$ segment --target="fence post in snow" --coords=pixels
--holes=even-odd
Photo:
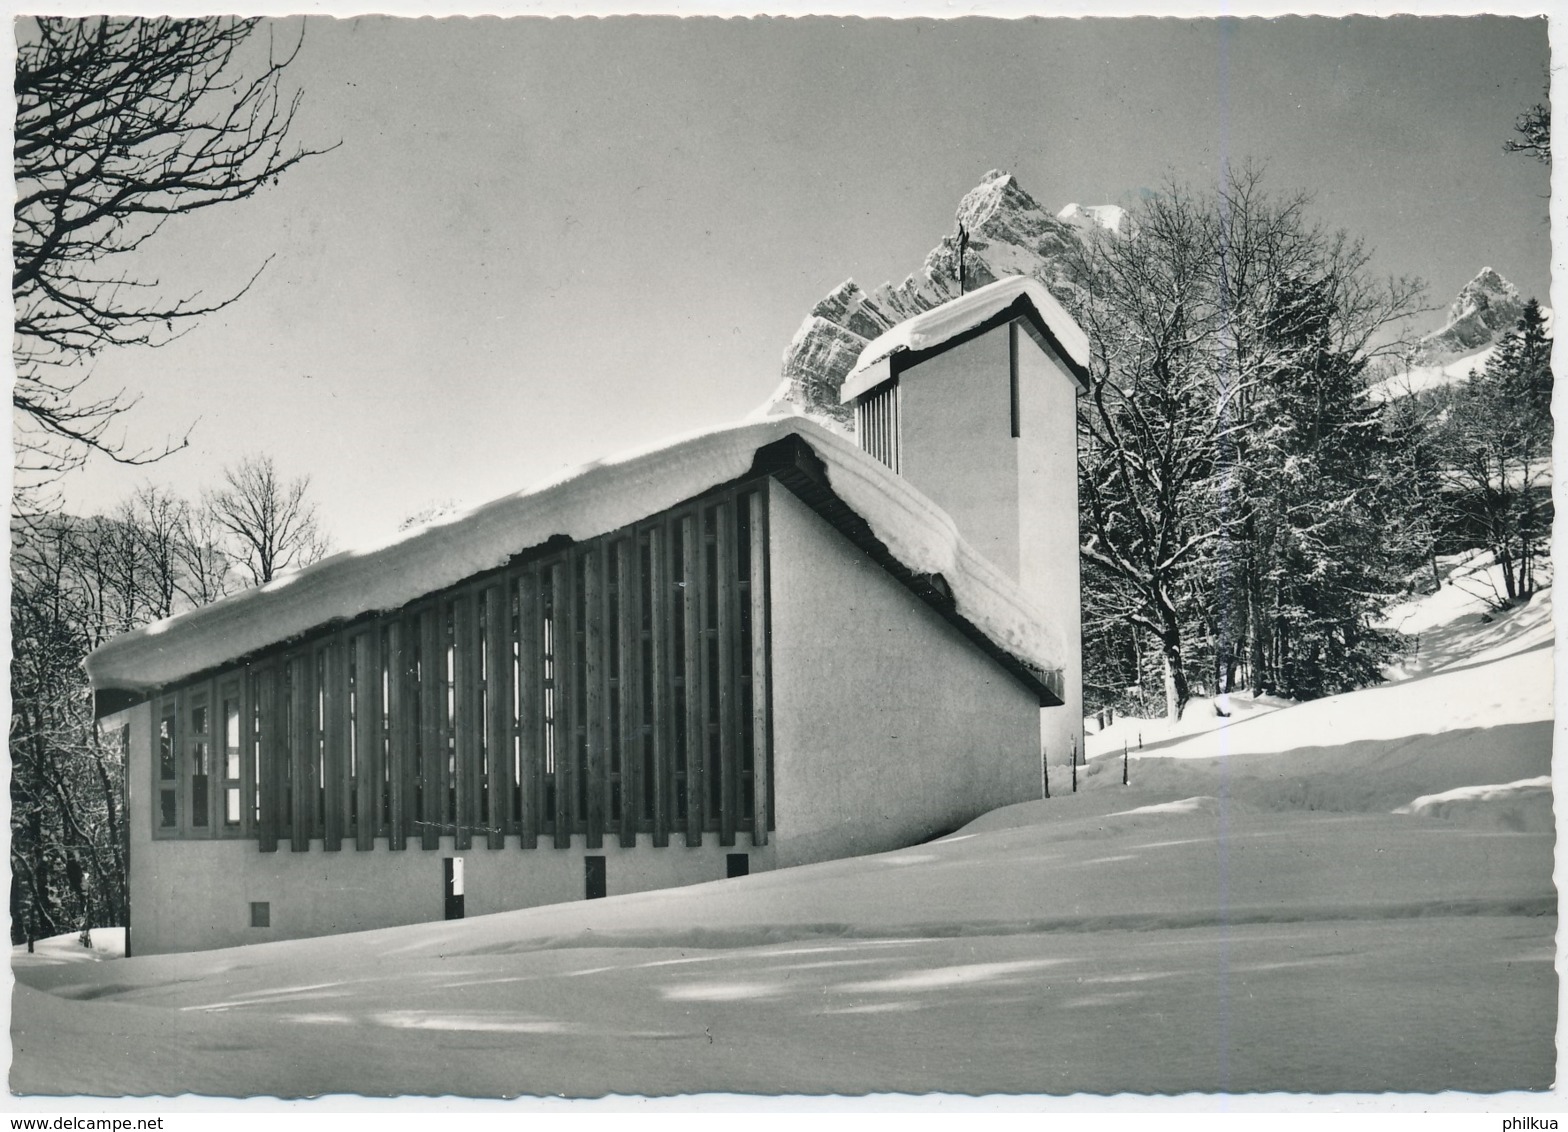
[[[1124,741],[1124,760],[1122,784],[1125,785],[1129,784],[1128,771],[1128,747]]]
[[[1048,752],[1046,747],[1042,744],[1042,771],[1043,799],[1050,799],[1049,782],[1048,759]]]
[[[1077,786],[1077,762],[1076,739],[1074,739],[1070,758],[1070,763],[1072,770],[1072,790],[1076,794]]]

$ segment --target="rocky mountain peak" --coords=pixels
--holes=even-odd
[[[838,391],[862,349],[874,337],[909,318],[959,295],[960,229],[965,234],[964,277],[966,290],[983,286],[1005,276],[1029,274],[1059,293],[1072,288],[1066,274],[1066,261],[1089,227],[1122,230],[1122,210],[1111,205],[1078,210],[1094,220],[1090,226],[1049,214],[1007,171],[991,170],[958,204],[954,227],[927,256],[921,268],[897,284],[885,283],[868,294],[851,280],[839,285],[813,307],[786,350],[783,363],[784,393],[775,401],[777,407],[806,413],[840,427],[849,425],[851,411],[838,403]]]
[[[1448,310],[1445,326],[1421,339],[1417,351],[1417,360],[1424,364],[1439,364],[1479,350],[1491,344],[1514,325],[1523,309],[1524,303],[1517,289],[1488,265],[1462,288]]]

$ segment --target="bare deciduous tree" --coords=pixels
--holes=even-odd
[[[233,582],[230,556],[222,545],[225,533],[209,504],[205,501],[197,505],[187,505],[182,511],[179,531],[175,544],[175,555],[180,568],[177,584],[181,594],[193,607],[209,604],[230,592]]]
[[[235,559],[256,586],[271,581],[278,573],[316,561],[324,555],[328,546],[318,527],[315,506],[308,498],[309,476],[303,476],[286,481],[279,476],[269,456],[246,457],[238,466],[224,469],[225,486],[209,495],[206,502],[216,524],[232,539]]]
[[[1520,152],[1532,155],[1544,164],[1551,164],[1551,122],[1550,106],[1548,102],[1535,105],[1516,118],[1515,129],[1520,138],[1504,141],[1505,152]]]
[[[258,42],[254,52],[242,51],[259,23],[235,18],[157,19],[43,17],[18,20],[14,168],[16,187],[13,238],[15,468],[21,509],[37,509],[40,489],[96,451],[127,464],[152,461],[185,444],[183,438],[148,447],[132,445],[109,428],[138,399],[124,390],[87,392],[91,360],[108,346],[161,345],[181,334],[185,323],[237,301],[253,280],[221,297],[163,295],[157,282],[121,265],[172,217],[249,197],[316,150],[288,143],[300,97],[280,91],[281,74],[300,48],[300,40],[280,54]]]

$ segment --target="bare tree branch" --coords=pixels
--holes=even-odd
[[[183,434],[153,446],[134,444],[110,426],[135,406],[138,398],[122,389],[85,393],[90,361],[112,346],[164,346],[188,330],[193,320],[226,307],[247,293],[261,269],[236,291],[216,297],[163,295],[160,283],[111,266],[158,234],[167,218],[250,197],[304,159],[326,151],[289,143],[301,95],[281,90],[282,73],[300,51],[303,36],[284,52],[251,39],[259,21],[230,18],[156,19],[42,17],[18,20],[14,165],[17,195],[13,223],[14,362],[13,417],[17,434],[17,486],[25,508],[46,506],[42,491],[94,451],[130,465],[155,461],[185,446]]]

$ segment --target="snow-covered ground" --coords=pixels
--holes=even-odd
[[[1557,998],[1551,804],[1551,597],[1485,623],[1447,594],[1402,612],[1422,621],[1423,651],[1394,684],[1325,701],[1233,715],[1162,734],[1151,720],[1122,785],[1121,739],[1096,736],[1073,794],[1067,766],[1051,768],[1052,798],[1001,809],[942,839],[907,850],[684,888],[443,923],[186,955],[81,964],[15,955],[12,1088],[22,1093],[386,1094],[965,1093],[1403,1092],[1545,1090],[1554,1082]]]
[[[1482,372],[1497,348],[1494,342],[1458,357],[1437,364],[1411,365],[1369,386],[1368,395],[1373,401],[1387,401],[1466,381],[1473,372]]]

